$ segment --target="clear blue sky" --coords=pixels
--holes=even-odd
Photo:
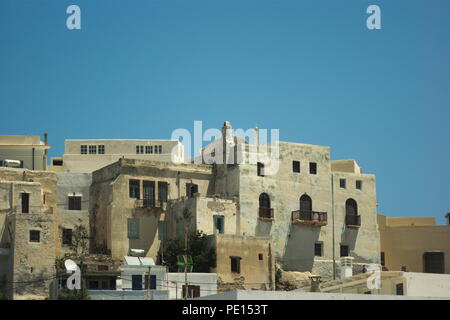
[[[332,159],[356,158],[364,171],[377,175],[379,212],[391,216],[437,216],[439,223],[450,209],[449,99],[450,95],[450,0],[335,1],[245,0],[103,0],[36,0],[32,1],[0,0],[0,134],[38,135],[48,131],[51,146],[50,156],[61,156],[65,139],[88,138],[169,138],[175,128],[192,128],[194,120],[203,120],[205,128],[220,127],[225,119],[235,127],[248,129],[256,124],[263,128],[280,128],[280,140],[331,146]],[[380,5],[382,12],[382,30],[371,31],[366,28],[366,8],[371,4]],[[66,28],[66,9],[71,3],[81,6],[82,30],[70,31]]]

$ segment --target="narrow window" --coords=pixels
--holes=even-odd
[[[165,221],[159,221],[158,224],[158,240],[165,241],[163,240],[167,240],[167,222]]]
[[[231,261],[231,272],[236,273],[240,273],[240,263],[241,257],[232,257],[234,256],[230,257]]]
[[[29,200],[30,194],[28,193],[21,193],[21,199],[22,209],[22,213],[29,213]]]
[[[396,284],[396,295],[404,295],[404,290],[403,283],[398,283],[400,284]]]
[[[166,182],[160,182],[162,181],[158,182],[158,201],[163,202],[167,202],[168,200],[168,183]]]
[[[40,242],[40,231],[36,230],[30,230],[29,237],[29,241],[32,242]]]
[[[146,154],[150,154],[150,146],[145,146],[145,152]]]
[[[143,181],[143,203],[145,207],[154,207],[155,205],[155,181]]]
[[[316,242],[315,245],[314,249],[315,255],[315,256],[322,257],[323,255],[323,243],[321,242]]]
[[[142,275],[132,275],[132,290],[142,290]]]
[[[0,167],[3,167],[4,165],[4,161],[2,160],[0,160]]]
[[[162,145],[159,145],[159,151],[158,149],[159,152],[157,153],[162,154]]]
[[[128,238],[131,239],[138,239],[139,237],[139,220],[135,219],[128,219]]]
[[[132,178],[129,182],[129,196],[130,198],[134,198],[139,199],[140,197],[140,185],[139,180],[132,180]]]
[[[152,154],[153,154],[153,146],[149,146],[149,153]]]
[[[349,256],[349,249],[348,245],[341,245],[340,248],[340,255],[341,257],[345,257]]]
[[[81,210],[81,196],[69,196],[68,199],[68,210]]]
[[[89,154],[96,154],[97,152],[97,146],[95,145],[90,145],[89,148]]]
[[[360,180],[356,180],[356,189],[361,190],[362,190],[362,181]]]
[[[263,259],[263,254],[261,253],[258,254],[258,258],[261,262]]]
[[[146,275],[145,276],[145,289],[156,290],[156,275],[150,275],[150,278],[148,274]]]
[[[136,154],[139,154],[140,153],[140,149],[139,146],[136,146]]]
[[[385,266],[385,253],[383,252],[381,252],[380,257],[380,262],[382,266]]]
[[[216,215],[214,216],[213,217],[214,229],[214,233],[224,234],[224,216],[220,215]]]
[[[257,176],[265,177],[264,176],[264,164],[259,162],[257,164]]]
[[[140,146],[140,154],[144,154],[144,146]]]
[[[293,172],[298,173],[300,173],[300,161],[293,161]]]
[[[66,245],[71,245],[72,243],[72,229],[63,229],[62,240],[63,244]]]
[[[341,179],[339,180],[340,184],[340,188],[341,188],[345,189],[346,187],[346,179]]]
[[[182,286],[183,298],[195,298],[200,297],[200,286],[193,285],[189,285],[188,284],[187,289],[185,285]]]
[[[87,154],[87,145],[81,145],[81,154]]]
[[[105,146],[103,145],[99,145],[98,148],[98,154],[105,154]]]
[[[309,166],[310,168],[310,174],[317,174],[317,163],[313,162],[310,162]]]

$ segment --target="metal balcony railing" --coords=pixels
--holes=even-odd
[[[345,219],[346,226],[351,227],[360,227],[361,225],[361,216],[359,215],[347,215],[346,214]]]
[[[266,208],[260,207],[259,210],[259,217],[265,219],[273,219],[274,215],[274,209],[272,208]]]
[[[327,224],[327,213],[325,212],[309,211],[302,210],[292,211],[292,222],[295,223],[306,224],[317,225],[321,226]]]

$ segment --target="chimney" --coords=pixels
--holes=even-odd
[[[341,267],[341,279],[348,278],[346,277],[350,277],[353,275],[352,268],[352,260],[355,258],[351,257],[348,257],[341,257],[340,261]]]
[[[44,133],[44,141],[45,145],[48,145],[48,133]]]

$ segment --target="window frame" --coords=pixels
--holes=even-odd
[[[41,243],[41,238],[40,236],[41,230],[38,230],[32,229],[30,230],[29,231],[29,242],[32,243]],[[37,241],[36,239],[33,235],[37,235]]]
[[[129,218],[127,221],[127,238],[130,239],[139,239],[140,233],[140,226],[139,219],[135,219]]]
[[[314,247],[314,256],[317,257],[323,257],[323,242],[321,241],[317,241],[319,242],[315,242]],[[318,247],[320,251],[320,254],[317,254],[318,250],[317,252]]]
[[[292,171],[295,173],[300,173],[301,171],[301,162],[297,160],[293,160],[292,163]]]
[[[73,211],[81,211],[82,209],[82,196],[72,195],[70,196],[68,196],[68,210]]]
[[[230,267],[231,273],[241,274],[241,262],[242,258],[238,256],[230,256]]]
[[[340,178],[339,181],[339,187],[342,189],[346,189],[346,179],[344,178]]]
[[[317,162],[309,162],[309,173],[312,174],[317,175],[318,169],[318,167]]]

